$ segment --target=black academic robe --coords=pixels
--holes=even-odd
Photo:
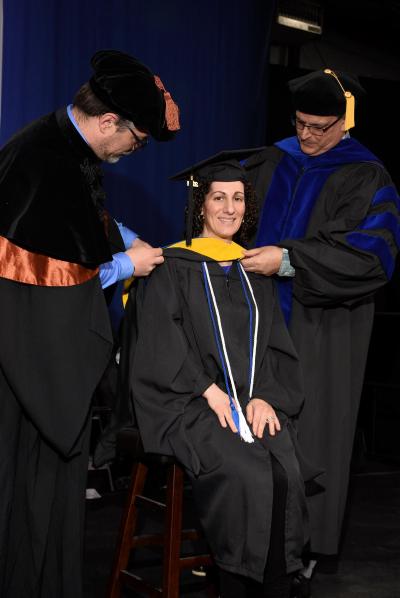
[[[304,484],[294,452],[290,419],[299,411],[303,398],[301,375],[296,354],[284,323],[272,283],[261,276],[249,275],[260,313],[253,396],[267,400],[276,410],[283,429],[273,438],[266,431],[263,439],[248,444],[229,429],[222,428],[215,414],[201,395],[213,382],[226,391],[224,375],[205,289],[201,261],[206,260],[219,309],[227,348],[240,401],[244,412],[249,398],[249,312],[236,261],[227,275],[217,262],[192,251],[168,247],[164,252],[166,261],[154,271],[147,281],[142,281],[128,302],[124,326],[127,333],[131,330],[134,340],[129,350],[130,386],[145,451],[175,456],[183,464],[191,479],[196,503],[202,524],[216,563],[222,568],[262,581],[268,551],[273,491],[270,455],[274,455],[283,467],[288,479],[288,494],[286,508],[285,548],[287,571],[294,571],[300,567],[300,556],[305,539]]]
[[[261,213],[256,246],[279,245],[289,249],[290,262],[295,269],[295,279],[276,278],[281,304],[303,369],[306,399],[297,423],[299,445],[303,454],[327,473],[317,479],[326,491],[310,498],[311,549],[317,553],[332,554],[337,553],[347,493],[350,460],[374,310],[373,293],[388,281],[393,271],[400,238],[398,196],[387,172],[377,158],[352,138],[342,140],[335,148],[319,156],[309,157],[302,153],[296,138],[289,138],[249,159],[247,166],[261,204]]]
[[[15,135],[0,152],[0,455],[0,485],[2,489],[0,505],[0,595],[4,598],[50,598],[80,598],[81,580],[84,496],[88,461],[91,398],[108,361],[112,346],[112,338],[108,314],[98,275],[99,264],[110,259],[102,202],[104,196],[99,178],[98,159],[72,126],[64,109],[36,121]]]
[[[101,185],[100,161],[72,124],[64,108],[39,118],[14,135],[0,151],[0,235],[28,250],[58,259],[80,264],[87,267],[95,267],[110,260],[111,256],[103,220],[105,194]]]

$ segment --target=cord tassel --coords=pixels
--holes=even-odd
[[[241,409],[240,408],[239,415],[239,432],[241,437],[245,442],[250,443],[254,443],[254,439],[253,437],[250,429],[247,422]]]

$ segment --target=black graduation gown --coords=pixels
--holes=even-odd
[[[303,370],[306,400],[298,419],[298,438],[301,452],[327,473],[317,479],[326,491],[310,498],[311,549],[317,553],[332,554],[337,553],[346,499],[351,453],[374,311],[373,293],[388,281],[393,271],[400,238],[398,197],[387,172],[375,157],[355,140],[345,139],[329,152],[313,158],[303,155],[295,138],[290,138],[264,151],[248,161],[249,176],[254,185],[262,207],[256,246],[280,245],[289,249],[290,260],[295,269],[295,278],[290,280],[277,277],[281,302]]]
[[[80,598],[81,583],[84,499],[88,460],[91,397],[106,366],[112,347],[112,338],[108,314],[96,267],[111,257],[101,215],[101,188],[96,158],[61,110],[36,121],[13,137],[0,152],[0,410],[0,595],[4,598]]]
[[[267,432],[261,441],[256,439],[253,444],[244,442],[228,428],[222,428],[215,414],[201,395],[214,382],[225,390],[223,373],[206,296],[201,261],[206,259],[220,312],[224,333],[239,398],[244,410],[248,400],[249,352],[249,313],[236,262],[227,276],[218,263],[192,251],[171,248],[164,251],[166,262],[156,269],[148,280],[140,282],[136,297],[131,295],[127,305],[125,330],[137,337],[130,350],[130,381],[137,419],[146,451],[176,456],[185,467],[192,481],[194,494],[202,524],[216,562],[222,568],[262,581],[268,551],[273,489],[272,484],[270,452],[281,463],[288,477],[288,497],[286,507],[285,548],[287,571],[294,571],[300,567],[300,556],[305,539],[304,485],[294,451],[290,430],[290,418],[298,412],[303,399],[301,376],[298,361],[280,311],[272,283],[261,276],[250,275],[251,282],[260,312],[260,320],[253,396],[265,399],[276,409],[282,425],[282,431],[272,438]]]

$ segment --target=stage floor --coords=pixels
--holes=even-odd
[[[326,562],[318,569],[313,582],[313,598],[400,598],[400,466],[379,462],[365,461],[360,471],[352,474],[342,551],[338,562]],[[84,598],[102,598],[105,594],[120,518],[126,493],[122,490],[113,492],[105,491],[99,499],[87,501],[84,592]],[[212,586],[206,579],[195,577],[188,571],[183,573],[181,581],[181,596],[187,598],[204,598],[216,595]],[[141,554],[137,559],[139,569],[146,562],[154,563],[152,575],[158,575],[158,557],[155,553]],[[137,594],[126,591],[123,598],[134,598]]]

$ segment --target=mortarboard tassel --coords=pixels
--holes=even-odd
[[[334,77],[338,83],[344,95],[346,101],[345,122],[344,124],[346,132],[347,131],[355,126],[355,99],[351,92],[344,89],[336,73],[330,69],[325,69],[324,72]]]
[[[190,175],[190,179],[186,182],[189,187],[189,191],[187,208],[186,223],[186,246],[190,246],[192,243],[193,219],[194,207],[194,203],[193,190],[194,186],[198,186],[198,183],[194,179],[193,175]]]
[[[346,104],[345,123],[345,130],[347,131],[355,126],[355,99],[351,92],[347,91],[345,93]]]

